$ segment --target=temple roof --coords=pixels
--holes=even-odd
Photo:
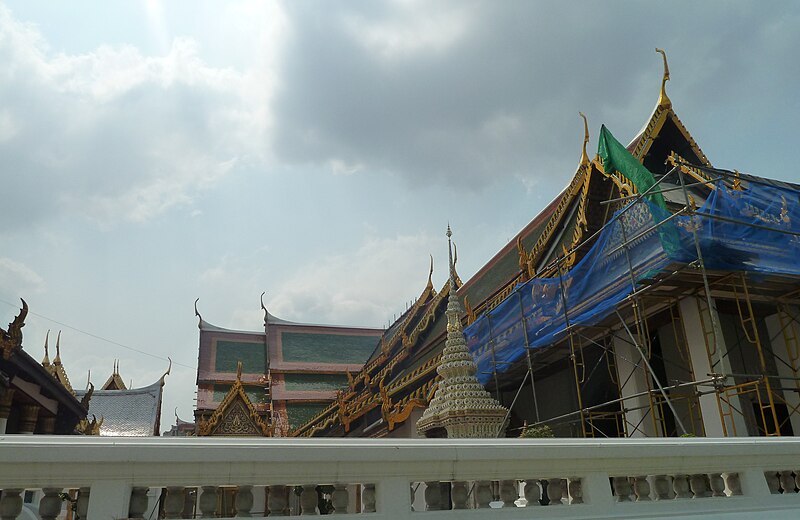
[[[119,367],[118,360],[115,360],[113,369],[112,373],[100,389],[104,391],[123,390],[127,389],[125,384],[119,373]]]
[[[616,197],[635,194],[635,187],[618,173],[606,174],[599,159],[590,161],[585,149],[588,138],[588,125],[584,117],[584,145],[577,170],[565,189],[457,291],[466,308],[465,320],[469,323],[507,298],[515,286],[533,277],[557,276],[555,260],[560,257],[560,267],[569,269],[592,244],[591,238],[614,212],[614,206],[600,203]],[[342,394],[338,401],[292,433],[296,435],[316,435],[335,431],[337,423],[342,424],[346,433],[352,422],[378,406],[389,429],[408,418],[412,408],[426,406],[437,383],[436,368],[444,341],[445,327],[441,304],[448,291],[446,286],[433,300],[426,303],[423,309],[411,309],[407,315],[413,316],[420,312],[434,322],[426,325],[425,334],[403,342],[403,348],[391,347],[369,361],[362,372],[352,377],[350,391]],[[664,55],[664,74],[657,104],[641,131],[635,136],[628,147],[635,157],[654,173],[664,173],[667,167],[664,163],[671,154],[691,163],[707,167],[710,163],[674,111],[665,90],[669,72]],[[710,178],[701,168],[689,173],[702,183]],[[389,329],[395,336],[400,324],[409,318],[405,316]],[[385,336],[384,344],[394,343]],[[374,413],[368,421],[374,421]]]
[[[160,414],[164,381],[164,376],[147,387],[131,389],[95,390],[90,398],[88,416],[94,415],[101,422],[100,431],[100,436],[151,436],[159,434]],[[79,399],[88,393],[84,390],[77,390],[76,394]]]

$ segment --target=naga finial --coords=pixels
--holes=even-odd
[[[655,51],[661,54],[663,59],[664,71],[662,81],[660,94],[658,104],[663,107],[667,108],[671,106],[671,101],[667,95],[665,89],[665,85],[667,81],[669,81],[670,77],[666,54],[664,50],[660,48],[656,48]]]
[[[263,319],[265,327],[268,325],[268,321],[269,314],[267,309],[264,303],[264,296],[266,292],[267,291],[263,291],[260,296],[261,309],[264,311],[264,317]]]
[[[54,363],[58,364],[59,363],[61,362],[60,357],[60,338],[61,330],[59,330],[57,335],[56,352],[56,356],[54,359]]]
[[[200,298],[199,297],[195,300],[194,304],[194,308],[195,314],[198,318],[199,320],[198,324],[198,328],[201,328],[202,322],[203,320],[201,315],[198,310],[197,304],[198,304]]]
[[[236,375],[237,381],[241,381],[242,372],[242,368],[243,366],[241,361],[238,361],[237,364],[237,377]]]
[[[171,357],[168,356],[167,358],[169,363],[168,367],[165,373],[162,375],[161,380],[163,381],[164,378],[171,373],[172,362]]]
[[[47,331],[45,340],[44,345],[44,354],[45,352],[44,358],[42,361],[42,366],[46,367],[50,365],[48,346],[49,334],[50,330],[48,329]]]
[[[580,166],[589,166],[589,160],[587,152],[587,146],[589,141],[589,137],[588,122],[586,116],[581,112],[579,112],[580,117],[583,118],[585,135],[584,136]]]
[[[430,254],[430,264],[429,275],[428,279],[427,284],[428,287],[432,287],[432,277],[434,266],[434,262],[432,254]]]

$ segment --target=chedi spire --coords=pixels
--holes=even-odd
[[[476,376],[477,368],[467,347],[461,322],[462,308],[456,292],[455,265],[453,259],[453,247],[450,239],[452,233],[448,224],[447,230],[449,253],[450,276],[448,302],[446,313],[447,321],[447,337],[441,361],[436,371],[441,378],[433,398],[416,425],[419,433],[428,436],[438,429],[446,430],[448,438],[495,438],[504,431],[507,409],[500,405],[483,387],[478,381]]]

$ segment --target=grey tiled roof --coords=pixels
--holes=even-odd
[[[153,436],[158,423],[159,406],[162,398],[163,378],[146,387],[123,390],[95,390],[91,398],[89,405],[88,417],[96,416],[98,421],[102,418],[103,422],[100,429],[100,436]],[[76,391],[78,399],[82,398],[86,391]]]

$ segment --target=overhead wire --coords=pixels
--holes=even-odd
[[[93,338],[119,347],[139,354],[164,361],[169,361],[168,357],[161,356],[133,347],[124,344],[87,331],[81,329],[49,317],[33,311],[29,310],[28,314],[44,319],[61,326]],[[182,363],[176,361],[172,361],[173,365],[193,370],[195,370],[195,367]],[[18,304],[12,303],[4,299],[0,298],[0,302],[13,307],[18,308]]]

